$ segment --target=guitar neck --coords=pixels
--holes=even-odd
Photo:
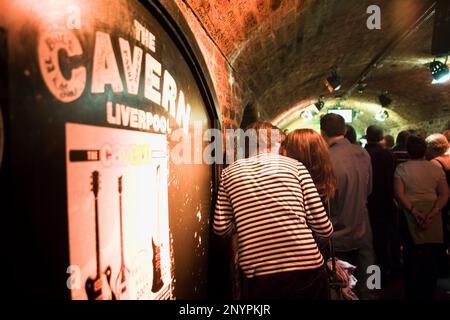
[[[157,186],[157,199],[156,218],[156,239],[159,246],[160,244],[160,214],[161,198],[160,200],[161,194],[161,167],[159,164],[157,167],[157,176],[156,180]]]
[[[119,193],[119,202],[120,220],[120,239],[121,257],[121,265],[122,269],[123,269],[125,265],[124,260],[124,253],[123,234],[123,226],[122,207],[122,195],[123,194]]]
[[[97,273],[97,277],[100,278],[101,276],[101,261],[100,248],[99,229],[99,223],[98,204],[98,198],[99,197],[95,196],[95,215],[96,235],[96,255]]]

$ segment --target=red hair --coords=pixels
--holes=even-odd
[[[280,152],[281,154],[297,160],[303,164],[308,170],[322,199],[326,197],[332,198],[334,196],[336,189],[336,179],[334,175],[327,144],[319,133],[311,129],[297,129],[289,134],[281,147]]]

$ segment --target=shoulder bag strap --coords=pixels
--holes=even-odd
[[[440,164],[444,171],[445,172],[447,172],[447,170],[444,164],[440,160],[436,158],[437,159],[433,159],[435,160]]]
[[[332,267],[333,275],[336,271],[336,261],[334,247],[332,237],[331,235],[329,238],[329,248],[332,261]],[[330,200],[331,199],[327,198],[327,211],[328,217],[331,224],[331,209]]]

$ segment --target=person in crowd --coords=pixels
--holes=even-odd
[[[442,132],[444,133],[443,134],[446,138],[449,144],[450,144],[450,130],[446,130]]]
[[[327,207],[330,200],[334,196],[336,189],[336,183],[329,154],[328,146],[320,134],[313,130],[309,129],[297,129],[289,134],[286,139],[280,150],[281,154],[295,159],[305,165],[312,177],[324,205]],[[351,300],[355,298],[352,288],[349,271],[345,269],[346,263],[338,260],[334,263],[329,258],[327,263],[330,270],[335,270],[337,278],[333,281],[341,281],[340,285],[343,286],[340,291],[347,299]],[[316,237],[319,248],[324,257],[328,258],[332,257],[329,240]]]
[[[373,241],[377,264],[381,270],[383,285],[392,271],[392,253],[397,250],[391,246],[397,241],[393,241],[393,236],[397,231],[397,222],[395,218],[395,212],[393,186],[393,182],[395,166],[395,159],[391,151],[382,146],[383,136],[383,129],[375,125],[367,127],[366,133],[367,145],[364,147],[369,154],[371,159],[373,179],[373,185],[372,192],[368,198],[368,209],[373,235]]]
[[[394,154],[396,161],[396,165],[399,165],[398,164],[406,161],[409,160],[409,155],[406,149],[406,145],[408,137],[411,135],[410,131],[406,130],[399,132],[396,139],[396,143],[392,150]]]
[[[408,132],[412,135],[418,136],[425,140],[427,136],[427,132],[426,130],[422,128],[417,128],[419,129],[409,129]]]
[[[357,135],[355,129],[350,125],[346,125],[346,129],[345,138],[349,140],[351,144],[358,144],[357,139]]]
[[[355,293],[362,299],[371,299],[372,295],[367,287],[367,267],[374,264],[374,259],[372,241],[372,233],[367,208],[367,199],[372,189],[372,175],[371,160],[369,154],[362,148],[349,142],[345,137],[346,128],[344,118],[339,115],[330,113],[323,116],[320,121],[321,134],[329,147],[330,157],[337,182],[337,190],[330,204],[331,208],[331,216],[334,229],[333,239],[337,257],[353,264],[357,267],[355,276],[358,280]]]
[[[293,159],[273,153],[271,131],[274,130],[270,123],[258,122],[249,126],[248,130],[252,130],[256,143],[255,153],[251,152],[249,158],[238,160],[222,171],[213,222],[213,228],[216,234],[224,236],[236,230],[238,237],[239,250],[238,254],[239,264],[245,276],[246,288],[244,297],[248,299],[329,299],[328,275],[324,265],[324,260],[313,237],[313,233],[323,237],[330,237],[334,231],[310,174],[303,164]]]
[[[400,131],[397,135],[396,142],[393,148],[391,149],[394,151],[403,151],[407,152],[406,149],[406,145],[408,137],[412,134],[407,130],[402,130],[404,131]]]
[[[400,227],[405,224],[404,217],[402,213],[402,209],[398,202],[394,200],[395,206],[395,218],[396,222],[394,226],[395,231],[392,235],[392,241],[393,239],[392,248],[392,266],[394,272],[399,271],[403,269],[401,261],[401,251],[400,247],[402,246],[404,241],[403,236],[404,232],[401,232]],[[406,147],[408,138],[411,134],[412,130],[405,130],[399,132],[396,139],[396,144],[392,149],[395,160],[395,168],[400,164],[410,160],[410,157]]]
[[[275,149],[271,151],[274,153],[280,153],[280,149],[287,137],[287,130],[281,130],[277,127],[273,125],[272,126],[272,130],[278,133],[278,142],[276,146],[276,147],[278,150]]]
[[[448,168],[450,168],[450,155],[448,155],[448,150],[450,145],[446,137],[442,134],[437,133],[429,136],[426,140],[427,145],[426,158],[432,161],[435,165],[444,169],[444,171],[448,171]]]
[[[394,138],[392,135],[385,135],[382,140],[381,143],[382,146],[387,149],[392,149],[394,146],[395,145]]]
[[[447,183],[450,189],[450,164],[449,143],[446,137],[442,134],[433,134],[426,138],[427,148],[426,157],[439,168],[445,172]],[[449,200],[442,210],[444,245],[440,251],[439,270],[439,275],[443,277],[449,276],[450,270],[450,265],[448,252],[450,252],[450,202]]]
[[[406,223],[403,229],[405,234],[403,248],[405,271],[405,293],[407,299],[434,299],[436,291],[436,281],[439,246],[443,241],[441,211],[447,202],[449,191],[443,170],[425,159],[426,143],[424,139],[418,136],[412,135],[407,139],[407,150],[410,156],[411,160],[400,164],[396,169],[394,181],[394,190],[396,198],[402,206]]]
[[[280,150],[280,154],[294,159],[302,163],[309,172],[314,182],[324,206],[328,206],[329,199],[333,198],[336,190],[336,180],[334,176],[328,148],[327,144],[319,133],[311,129],[297,129],[288,135]],[[320,238],[316,238],[320,249],[323,255],[327,257],[330,255],[328,242]]]

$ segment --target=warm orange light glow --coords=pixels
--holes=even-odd
[[[307,99],[309,100],[304,100],[295,106],[282,113],[276,117],[271,121],[273,125],[278,126],[282,123],[283,120],[285,120],[294,113],[299,111],[307,107],[313,103],[312,100]]]

